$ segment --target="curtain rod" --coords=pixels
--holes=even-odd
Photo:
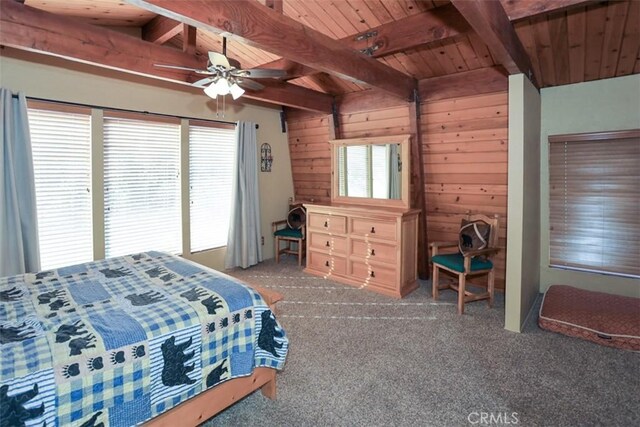
[[[128,109],[116,108],[102,106],[90,104],[68,102],[34,97],[27,97],[27,99],[35,101],[53,103],[99,109],[116,111],[120,112],[139,113],[164,117],[176,118],[191,120],[198,120],[219,123],[224,124],[237,125],[237,122],[222,121],[224,120],[205,119],[186,116],[178,116],[160,113],[155,113],[147,111],[140,111]],[[18,98],[18,94],[12,94],[12,98]],[[259,123],[254,126],[259,129]]]

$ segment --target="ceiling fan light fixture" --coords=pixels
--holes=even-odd
[[[235,100],[242,96],[245,92],[245,90],[241,88],[238,84],[234,82],[231,86],[230,88],[230,92],[234,100]]]
[[[210,98],[215,99],[217,98],[218,94],[216,86],[216,83],[212,83],[204,89],[205,94],[210,97]]]
[[[222,95],[223,96],[229,94],[230,90],[230,86],[228,80],[225,78],[219,78],[214,85],[216,89],[218,95]]]

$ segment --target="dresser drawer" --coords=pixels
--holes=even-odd
[[[352,261],[351,264],[351,274],[353,278],[358,280],[367,281],[386,288],[395,290],[397,288],[396,283],[396,269],[392,267],[383,267],[375,265],[368,265],[364,263]]]
[[[342,255],[346,254],[346,238],[323,233],[315,232],[311,232],[309,238],[310,248],[333,253],[342,254]]]
[[[395,263],[397,260],[397,256],[398,250],[396,245],[360,240],[354,239],[351,240],[352,244],[352,248],[350,254],[358,257],[367,258],[373,261],[382,261]]]
[[[322,230],[333,233],[346,233],[346,217],[338,215],[330,215],[319,213],[309,213],[308,219],[309,223],[309,228],[320,230]]]
[[[396,222],[367,219],[368,218],[351,218],[351,233],[355,235],[367,236],[397,241],[396,226]]]
[[[307,267],[325,274],[334,273],[344,275],[346,272],[346,259],[343,257],[334,256],[314,251],[309,251],[307,255],[308,259],[307,263]]]

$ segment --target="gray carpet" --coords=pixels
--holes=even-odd
[[[285,258],[279,265],[270,260],[248,270],[235,270],[231,274],[248,282],[275,289],[284,294],[286,300],[279,304],[279,319],[290,338],[290,350],[284,371],[278,375],[278,397],[274,402],[265,398],[257,391],[204,424],[208,427],[250,425],[277,426],[427,426],[488,425],[490,415],[480,424],[482,413],[492,413],[495,426],[498,417],[521,426],[583,426],[596,425],[623,426],[640,425],[640,354],[613,349],[539,330],[535,318],[530,319],[523,334],[510,333],[503,329],[504,302],[501,294],[493,310],[484,301],[467,304],[465,316],[457,316],[453,291],[443,291],[442,304],[433,305],[427,281],[405,299],[396,300],[304,274],[291,258]]]

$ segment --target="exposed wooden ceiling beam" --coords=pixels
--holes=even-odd
[[[358,50],[365,49],[370,46],[377,46],[372,52],[372,57],[381,57],[407,50],[436,41],[450,38],[469,31],[470,27],[456,8],[450,5],[446,5],[381,25],[363,33],[341,39],[340,43],[344,43],[353,49]],[[361,37],[367,34],[373,34],[371,38]]]
[[[222,0],[214,1],[192,0],[126,0],[130,3],[165,16],[202,29],[215,32],[286,58],[294,58],[298,62],[313,68],[350,80],[369,85],[408,100],[412,97],[416,82],[413,78],[364,55],[354,52],[351,48],[336,40],[308,27],[253,0]]]
[[[418,47],[432,42],[447,39],[465,33],[471,29],[467,22],[453,6],[447,5],[384,24],[363,33],[353,35],[340,39],[340,43],[359,51],[375,45],[371,52],[371,56],[377,58]],[[294,62],[289,59],[279,59],[259,66],[259,68],[272,68],[289,70],[290,74],[286,79],[291,79],[313,74],[320,72],[310,67],[295,67]],[[370,34],[369,38],[363,36]]]
[[[458,10],[488,47],[498,62],[511,74],[524,73],[534,85],[538,88],[530,59],[516,32],[499,0],[452,0],[452,3]]]
[[[142,39],[153,43],[164,44],[182,31],[182,23],[165,17],[160,15],[158,15],[142,27]]]
[[[182,48],[183,52],[193,55],[197,54],[196,53],[196,48],[197,28],[193,27],[186,24],[182,24],[182,35],[183,33]]]
[[[530,18],[539,15],[562,11],[599,2],[595,0],[514,0],[500,0],[509,18],[512,22]]]
[[[118,32],[82,23],[70,18],[53,14],[27,6],[14,1],[0,1],[0,45],[36,52],[130,73],[186,84],[193,80],[192,73],[158,68],[153,64],[174,64],[194,68],[202,68],[206,66],[206,58],[193,55],[171,48],[144,41]],[[271,103],[327,113],[331,111],[333,98],[329,95],[287,83],[275,82],[262,91],[256,92],[247,91],[243,97]]]

